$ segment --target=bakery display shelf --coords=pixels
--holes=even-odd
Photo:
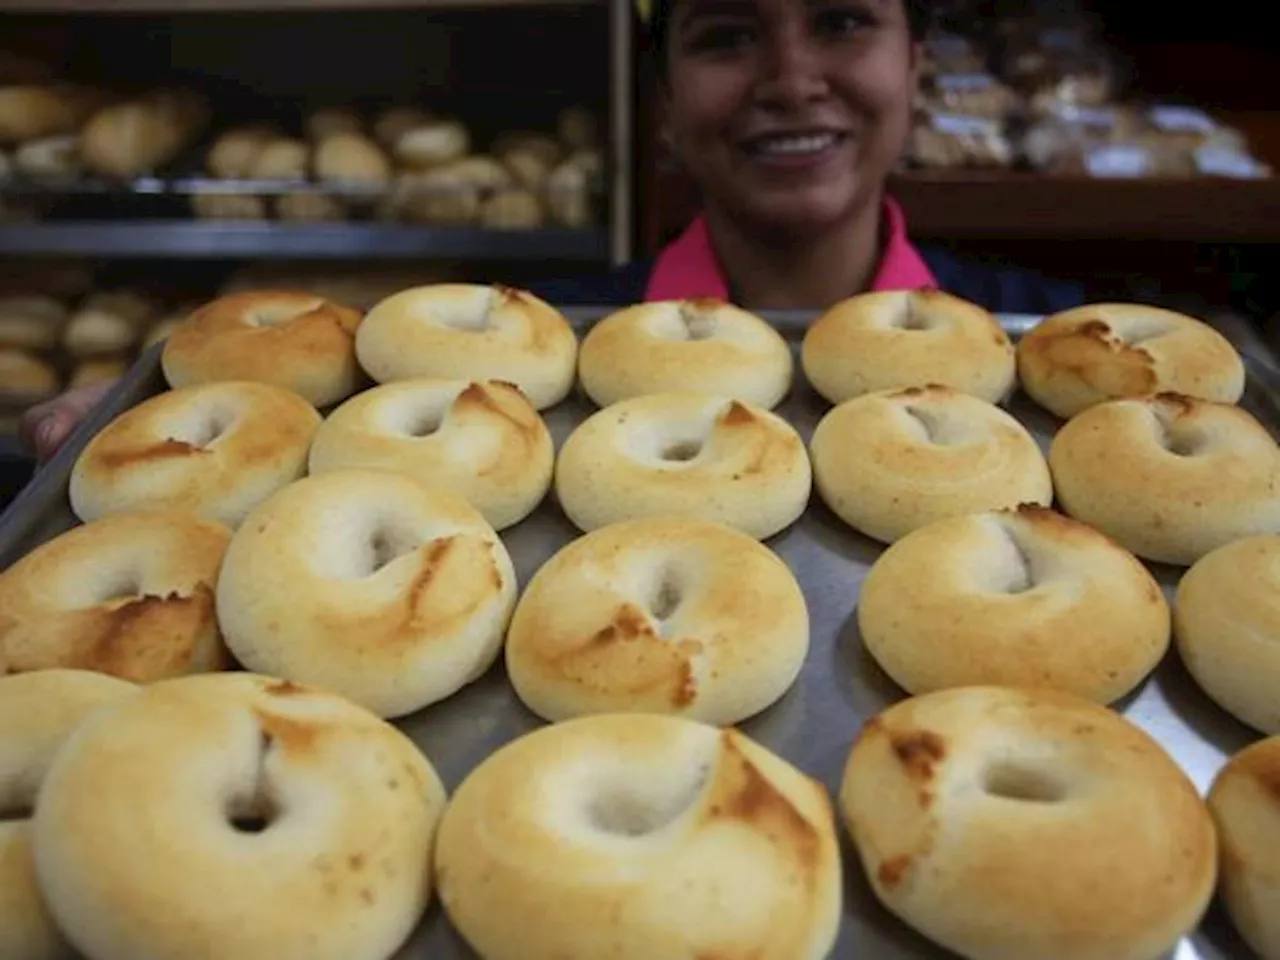
[[[0,13],[20,13],[45,14],[73,13],[101,15],[114,14],[207,12],[306,12],[311,11],[497,8],[508,7],[533,9],[550,6],[599,6],[603,0],[104,0],[0,0]]]
[[[1113,179],[1014,172],[915,171],[895,176],[890,189],[903,206],[914,235],[922,239],[967,240],[998,239],[1117,240],[1151,240],[1201,242],[1280,242],[1280,177],[1253,180],[1204,177],[1184,178]]]
[[[772,707],[740,725],[743,731],[836,791],[855,734],[867,719],[905,696],[879,669],[861,643],[854,614],[861,583],[883,548],[840,523],[816,498],[797,524],[766,542],[798,577],[810,610],[811,648],[796,685]],[[396,722],[429,757],[451,792],[486,755],[543,724],[517,700],[499,661],[486,675],[444,701]],[[1202,794],[1228,757],[1256,738],[1199,692],[1172,649],[1153,675],[1115,708],[1156,738],[1183,767]],[[90,439],[115,416],[164,388],[157,347],[152,347],[0,519],[0,569],[75,523],[68,506],[68,482],[73,463]],[[875,901],[852,852],[845,846],[845,905],[834,957],[873,956],[878,960],[943,959],[948,956],[895,919]],[[522,586],[549,557],[579,534],[549,496],[531,517],[502,533]],[[1280,379],[1266,359],[1270,353],[1247,322],[1213,319],[1245,356],[1250,378],[1242,405],[1274,429],[1280,429]],[[1224,916],[1214,907],[1202,925],[1170,954],[1171,960],[1228,960],[1248,953]],[[474,960],[474,956],[446,921],[437,901],[396,960],[427,956],[443,960]],[[828,407],[800,377],[778,410],[807,439]],[[558,446],[594,408],[577,393],[543,414]],[[1045,446],[1058,423],[1019,394],[1008,407]],[[811,315],[766,315],[797,349]],[[1153,572],[1171,598],[1180,570],[1154,565]],[[581,328],[608,310],[585,308],[564,311]],[[1003,324],[1016,336],[1030,328],[1035,317],[1003,317]]]
[[[609,234],[605,229],[546,228],[522,230],[505,230],[463,227],[426,227],[364,223],[299,223],[122,219],[91,221],[35,221],[0,225],[0,255],[85,256],[222,259],[227,258],[287,259],[305,258],[376,259],[424,258],[487,261],[540,260],[544,261],[603,262],[610,258]]]

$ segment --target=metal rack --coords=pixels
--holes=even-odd
[[[376,259],[430,258],[484,261],[626,262],[633,250],[633,14],[629,0],[218,0],[114,0],[109,4],[84,0],[0,0],[0,14],[173,14],[240,11],[297,13],[350,10],[462,9],[470,7],[607,6],[610,60],[606,167],[597,199],[607,224],[601,227],[510,229],[421,225],[378,221],[365,215],[385,191],[356,185],[303,181],[221,181],[193,173],[190,165],[177,165],[175,174],[147,176],[123,185],[91,180],[0,181],[0,198],[47,207],[75,197],[87,202],[82,212],[0,221],[0,255],[32,255],[169,258]],[[359,212],[349,220],[316,223],[193,219],[174,200],[201,194],[248,195],[264,197],[305,193],[341,198]]]

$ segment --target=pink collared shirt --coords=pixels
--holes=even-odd
[[[728,283],[715,256],[705,218],[700,215],[678,238],[661,251],[655,263],[645,291],[646,302],[698,298],[731,299]],[[884,197],[883,214],[887,237],[881,260],[870,289],[874,291],[930,289],[937,287],[937,282],[920,254],[909,240],[903,211],[892,198]]]

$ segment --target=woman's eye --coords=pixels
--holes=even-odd
[[[754,38],[754,32],[746,24],[725,24],[705,28],[690,38],[689,47],[695,51],[722,51],[734,49],[751,42]]]
[[[864,13],[857,10],[843,9],[831,9],[820,12],[815,19],[816,32],[821,36],[836,37],[843,37],[854,33],[870,25],[870,18]]]

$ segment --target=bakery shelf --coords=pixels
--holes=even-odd
[[[508,231],[472,228],[430,228],[373,224],[308,224],[146,220],[25,222],[0,226],[0,255],[91,256],[216,259],[249,257],[261,259],[327,258],[346,259],[363,257],[389,259],[424,258],[460,260],[607,261],[611,255],[607,230],[549,229]]]
[[[904,207],[915,237],[947,240],[978,239],[1147,240],[1201,242],[1280,242],[1280,179],[1238,180],[1211,178],[1119,180],[1006,173],[919,172],[897,176],[891,189]]]
[[[507,7],[532,8],[552,6],[601,6],[605,0],[0,0],[0,13],[23,13],[52,14],[69,13],[102,15],[119,14],[206,12],[305,12],[310,11],[448,9]]]

